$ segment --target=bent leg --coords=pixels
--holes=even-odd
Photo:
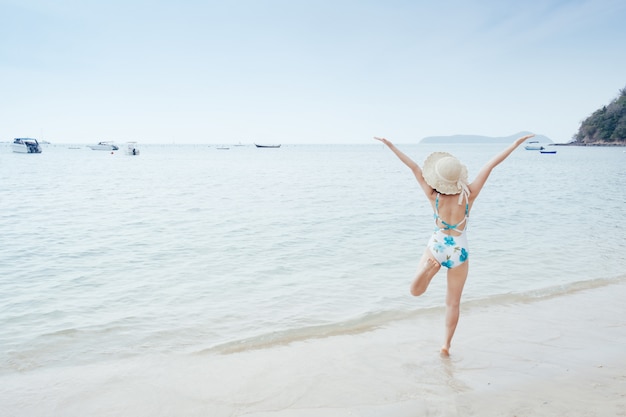
[[[423,294],[426,290],[432,279],[442,266],[433,257],[428,248],[427,247],[419,263],[417,273],[410,287],[410,291],[413,296],[418,296]]]
[[[463,289],[467,278],[469,266],[469,260],[456,267],[448,270],[447,279],[446,311],[445,324],[445,340],[441,350],[442,355],[448,356],[452,339],[456,329],[460,313],[460,302]]]

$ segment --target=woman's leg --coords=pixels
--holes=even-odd
[[[441,266],[433,257],[428,248],[427,247],[419,263],[417,273],[410,287],[410,291],[413,296],[418,296],[423,294],[426,290],[432,279],[439,270]]]
[[[447,275],[446,315],[445,322],[445,340],[441,350],[442,355],[448,356],[451,343],[459,319],[460,309],[460,302],[463,289],[468,275],[469,261],[466,261],[455,268],[449,269]]]

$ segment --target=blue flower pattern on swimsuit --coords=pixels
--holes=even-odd
[[[445,260],[438,260],[442,266],[450,269],[465,262],[468,258],[469,254],[468,250],[464,247],[462,247],[463,243],[459,242],[454,236],[448,235],[441,235],[437,236],[437,232],[431,239],[431,251],[443,255]]]

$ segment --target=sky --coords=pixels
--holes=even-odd
[[[0,141],[10,141],[15,137],[33,137],[56,143],[91,143],[104,140],[162,144],[204,143],[371,144],[373,136],[383,136],[399,143],[416,143],[424,137],[461,134],[500,137],[527,131],[545,135],[556,142],[569,142],[587,116],[613,100],[626,85],[626,1],[620,0],[428,0],[233,0],[229,1],[195,0],[0,0]]]

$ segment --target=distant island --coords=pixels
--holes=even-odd
[[[423,138],[420,143],[481,143],[512,143],[514,140],[530,133],[531,132],[521,132],[505,137],[492,137],[476,135],[463,135],[441,136],[431,136]],[[530,140],[546,144],[551,144],[555,142],[543,135],[537,135]]]
[[[620,95],[607,105],[597,110],[590,116],[582,122],[578,132],[574,137],[570,145],[593,146],[622,146],[626,145],[626,87],[620,90]]]

